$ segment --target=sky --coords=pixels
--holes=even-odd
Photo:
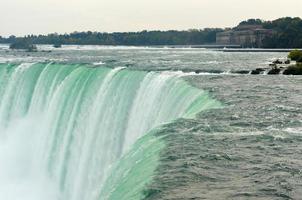
[[[67,33],[78,31],[120,32],[129,31],[154,30],[185,30],[193,28],[199,29],[209,27],[218,27],[222,28],[235,26],[241,21],[251,18],[260,18],[266,20],[270,20],[285,16],[298,17],[302,17],[302,0],[1,0],[0,11],[0,36],[6,36],[13,35],[22,36],[28,34]]]

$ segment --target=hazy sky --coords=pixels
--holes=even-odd
[[[297,16],[302,17],[302,0],[1,0],[0,9],[0,35],[5,36],[13,34],[17,35],[32,34],[42,34],[55,32],[62,33],[76,31],[102,31],[111,32],[118,31],[163,30],[173,29],[182,30],[192,28],[217,27],[228,27],[236,25],[241,21],[249,18],[274,19],[285,16]]]

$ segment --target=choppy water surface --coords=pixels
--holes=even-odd
[[[301,177],[302,162],[301,158],[302,148],[302,120],[302,77],[268,76],[197,76],[188,78],[195,86],[210,90],[217,98],[226,104],[226,108],[204,112],[195,120],[183,120],[166,126],[164,132],[168,133],[168,146],[162,154],[162,161],[156,179],[150,187],[150,199],[301,199],[302,184]]]
[[[267,67],[269,62],[277,58],[281,58],[286,57],[286,53],[227,53],[203,49],[183,48],[166,48],[144,47],[126,47],[86,46],[63,46],[63,48],[55,49],[51,46],[45,45],[38,46],[39,52],[35,53],[6,51],[9,47],[6,45],[0,45],[0,62],[12,61],[43,62],[47,62],[51,61],[55,62],[74,63],[92,63],[98,66],[119,67],[124,66],[132,69],[149,70],[171,70],[175,71],[179,70],[188,71],[200,70],[204,72],[211,72],[215,73],[226,72],[233,70],[243,70],[254,69],[258,67]]]
[[[10,161],[7,165],[0,165],[0,197],[12,200],[19,196],[13,194],[14,185],[34,200],[46,195],[45,199],[88,199],[163,199],[167,200],[188,199],[301,199],[302,193],[302,77],[297,76],[241,75],[233,75],[226,72],[234,70],[249,70],[266,66],[271,59],[286,57],[286,53],[226,53],[201,49],[175,49],[132,47],[113,47],[69,46],[56,50],[48,46],[41,46],[40,49],[53,51],[32,53],[7,51],[7,46],[0,46],[1,76],[1,124],[1,130],[5,130],[0,145],[0,161]],[[33,163],[21,159],[28,157],[13,150],[17,148],[22,151],[32,144],[20,145],[23,139],[29,137],[32,130],[34,133],[33,144],[44,142],[48,145],[44,159],[47,166],[46,172],[39,170],[37,175],[32,169],[30,175],[19,177],[20,173],[27,172]],[[179,70],[187,72],[198,70],[205,71],[200,76],[174,72]],[[46,128],[36,125],[35,120],[45,118]],[[44,162],[34,162],[34,169],[40,169]],[[17,166],[24,162],[26,167],[19,170]],[[41,184],[53,189],[44,191]],[[22,130],[26,130],[26,134],[18,135]],[[110,150],[106,147],[106,142],[110,142]],[[13,138],[8,137],[8,133],[13,133]],[[99,99],[100,105],[92,100]],[[55,96],[48,96],[47,90]],[[54,141],[47,143],[49,138]],[[5,195],[9,191],[11,196]]]

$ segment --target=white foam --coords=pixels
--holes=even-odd
[[[43,169],[45,168],[36,162],[37,150],[35,147],[39,141],[39,133],[36,129],[37,120],[26,118],[28,119],[20,119],[12,122],[5,131],[1,130],[0,157],[0,199],[3,200],[51,200],[58,199],[59,193],[54,183]]]

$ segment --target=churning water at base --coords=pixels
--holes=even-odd
[[[159,136],[153,134],[160,125],[171,122],[179,118],[194,118],[196,114],[206,109],[219,107],[220,103],[210,98],[207,93],[189,85],[175,73],[164,73],[133,71],[121,68],[92,68],[87,65],[39,64],[24,63],[19,65],[7,64],[0,64],[0,194],[0,199],[11,200],[85,200],[108,199],[143,199],[143,188],[152,181],[153,174],[158,165],[160,152],[165,146],[164,140]]]

